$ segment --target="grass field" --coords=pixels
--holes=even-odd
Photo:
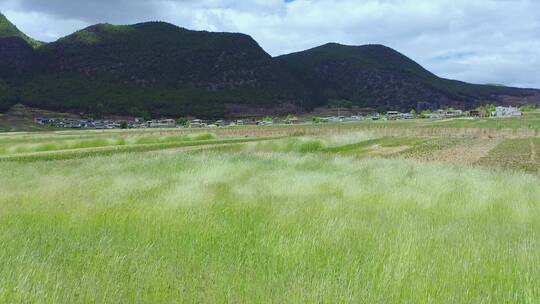
[[[507,132],[496,127],[460,127],[452,137],[443,129],[418,124],[385,130],[366,125],[252,128],[209,130],[12,133],[0,134],[0,303],[136,303],[295,302],[434,303],[538,303],[540,298],[540,139],[534,131],[537,126],[517,128],[533,132]]]

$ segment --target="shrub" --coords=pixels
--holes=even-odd
[[[525,113],[537,111],[535,110],[537,109],[535,105],[531,105],[527,104],[522,106],[519,108],[520,111]]]
[[[177,125],[183,126],[187,126],[189,124],[189,120],[186,118],[178,118],[176,121]]]

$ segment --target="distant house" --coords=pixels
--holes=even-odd
[[[402,116],[403,119],[414,119],[415,117],[415,115],[411,113],[404,113]]]
[[[434,119],[453,118],[460,117],[464,115],[464,112],[461,110],[452,109],[442,110],[443,109],[438,109],[429,114],[429,118]]]
[[[521,111],[516,107],[510,107],[496,107],[496,111],[492,114],[495,114],[492,116],[501,117],[520,117],[523,115]]]
[[[387,121],[388,120],[396,120],[400,117],[400,113],[397,111],[388,111],[386,114]]]
[[[381,117],[382,116],[378,113],[371,113],[373,114],[369,114],[367,117],[368,119],[375,120],[379,120]]]
[[[192,128],[201,128],[203,127],[203,123],[202,120],[198,119],[194,119],[190,122],[189,127]]]
[[[148,122],[148,126],[151,128],[172,128],[176,127],[176,121],[172,119],[162,119],[160,120],[152,120]]]
[[[288,117],[287,119],[286,117],[285,123],[290,124],[297,124],[299,123],[299,119],[296,117]]]
[[[481,115],[480,111],[476,110],[473,110],[469,111],[469,116],[472,117],[481,117]]]
[[[354,115],[349,118],[352,120],[364,120],[365,118],[361,115]]]
[[[264,121],[257,121],[256,124],[258,126],[268,126],[273,125],[273,122],[271,121],[266,121],[262,120]]]
[[[50,124],[49,119],[45,118],[37,117],[39,118],[35,118],[34,121],[37,124],[43,125]]]
[[[331,122],[332,118],[333,117],[322,117],[324,118],[320,118],[320,122],[323,123],[327,123]]]
[[[173,119],[165,119],[160,121],[163,124],[167,126],[165,127],[172,128],[176,127],[176,121]]]
[[[459,117],[463,115],[463,111],[461,110],[447,110],[444,115],[444,116],[448,118]]]
[[[327,117],[322,119],[324,123],[325,122],[336,123],[340,122],[340,118],[339,117],[331,116],[329,117]]]

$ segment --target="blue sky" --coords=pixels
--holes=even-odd
[[[440,76],[477,83],[497,83],[516,86],[540,88],[540,1],[536,0],[296,0],[95,0],[0,0],[0,10],[21,29],[33,37],[47,41],[51,41],[79,29],[98,22],[108,22],[116,24],[127,24],[153,20],[167,21],[187,28],[201,30],[241,32],[251,35],[273,56],[306,49],[329,42],[357,45],[375,43],[387,45],[405,54]]]

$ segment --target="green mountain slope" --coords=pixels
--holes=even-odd
[[[476,85],[440,78],[428,71],[412,60],[400,53],[390,48],[381,45],[349,46],[332,43],[305,51],[278,57],[276,60],[297,77],[302,78],[306,86],[317,90],[316,94],[323,102],[332,99],[347,99],[358,105],[399,110],[433,108],[451,105],[463,108],[470,108],[483,102],[494,101],[505,95],[520,96],[534,95],[534,91],[485,85]]]
[[[90,112],[138,115],[149,114],[156,116],[165,115],[195,115],[203,117],[225,116],[239,107],[264,108],[271,104],[278,106],[282,101],[293,100],[298,95],[300,84],[278,65],[274,64],[271,57],[250,36],[233,33],[215,33],[188,30],[163,22],[151,22],[127,26],[115,26],[108,24],[95,25],[43,46],[36,51],[36,58],[33,72],[25,77],[29,78],[20,89],[20,96],[27,104],[55,109]]]
[[[29,37],[22,32],[13,24],[1,13],[0,14],[0,38],[17,37],[18,37],[24,40],[28,43],[33,47],[36,48],[42,45],[43,43],[39,41],[33,39]]]
[[[376,45],[355,47],[330,44],[302,52],[273,58],[262,49],[255,40],[245,34],[192,31],[162,22],[151,22],[121,26],[98,24],[37,48],[31,48],[32,40],[6,21],[2,23],[4,38],[0,37],[0,111],[17,102],[44,109],[101,114],[117,114],[139,116],[176,116],[193,115],[201,118],[276,115],[306,111],[326,105],[334,99],[347,99],[358,105],[376,108],[403,110],[457,106],[461,108],[470,108],[485,102],[495,103],[518,102],[527,95],[529,102],[540,102],[540,91],[501,87],[473,85],[439,78],[405,56],[387,47]]]

